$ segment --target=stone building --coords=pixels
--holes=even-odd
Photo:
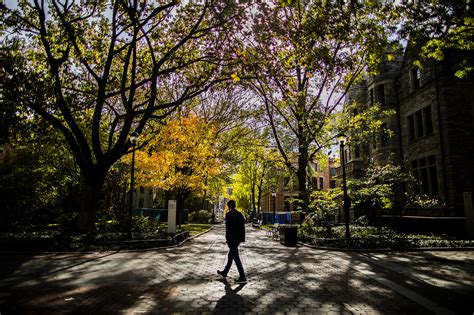
[[[382,128],[393,132],[393,137],[387,137],[384,131],[365,148],[348,148],[346,153],[348,178],[361,176],[365,167],[363,156],[369,156],[382,163],[388,159],[403,166],[404,170],[410,171],[417,180],[416,192],[430,196],[439,200],[440,207],[427,209],[407,209],[403,218],[407,226],[431,226],[435,229],[458,229],[467,225],[469,231],[473,231],[474,216],[472,208],[474,145],[474,85],[472,79],[458,79],[453,75],[453,62],[456,58],[456,52],[445,52],[445,59],[441,62],[428,61],[420,67],[414,66],[412,55],[408,49],[404,56],[383,65],[379,75],[366,78],[348,92],[347,101],[357,103],[359,108],[370,106],[376,102],[380,103],[382,107],[394,109],[397,114],[385,120]],[[397,199],[402,200],[400,194]],[[338,174],[342,172],[339,167]]]

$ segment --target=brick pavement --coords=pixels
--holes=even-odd
[[[131,252],[119,252],[28,255],[0,255],[0,314],[115,313],[135,314],[146,313],[217,313],[353,314],[426,314],[473,313],[474,308],[469,299],[474,293],[474,252],[362,253],[349,253],[313,249],[305,247],[286,247],[266,236],[263,231],[247,227],[247,242],[241,246],[241,256],[249,281],[246,285],[237,285],[233,279],[239,276],[234,265],[227,281],[220,280],[215,271],[225,264],[227,248],[225,244],[223,226],[216,226],[213,230],[176,248]]]

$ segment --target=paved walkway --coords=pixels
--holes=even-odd
[[[264,231],[247,227],[247,242],[241,246],[241,255],[249,280],[246,285],[238,285],[231,279],[238,277],[235,266],[231,269],[229,282],[220,280],[215,271],[225,264],[226,250],[223,226],[216,226],[213,230],[177,248],[135,252],[113,252],[81,254],[11,255],[0,254],[0,314],[123,313],[129,314],[152,313],[164,314],[171,313],[234,313],[381,314],[474,314],[474,281],[474,252],[360,253],[349,253],[319,250],[303,247],[286,247],[266,236]]]

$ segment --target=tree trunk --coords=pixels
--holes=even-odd
[[[261,197],[262,191],[261,186],[258,186],[257,189],[258,189],[257,202],[257,213],[260,213],[261,201]]]
[[[207,194],[207,189],[205,189],[204,192],[202,200],[202,204],[201,209],[198,210],[204,209],[207,210],[209,209],[205,209]],[[205,179],[205,186],[207,186],[208,182],[208,176],[206,176]]]
[[[302,210],[306,213],[308,209],[309,201],[307,190],[307,177],[308,155],[308,150],[304,144],[300,144],[299,148],[298,165],[297,175],[298,179],[298,183],[299,197],[301,204]]]
[[[255,215],[256,212],[256,208],[255,195],[255,186],[256,186],[253,182],[251,190],[251,199],[252,207],[252,211]]]
[[[181,227],[183,217],[184,209],[185,202],[189,195],[190,195],[190,191],[187,189],[178,189],[177,193],[176,194],[177,205],[176,218],[176,224],[177,224],[180,229]]]
[[[99,208],[99,203],[102,196],[102,192],[103,186],[105,179],[105,175],[95,173],[94,176],[85,176],[85,180],[82,193],[81,206],[77,221],[77,228],[79,232],[84,233],[88,233],[93,232],[95,228],[96,216],[97,212]]]
[[[182,216],[184,205],[184,199],[181,194],[177,194],[176,211],[176,224],[180,229],[181,227]]]

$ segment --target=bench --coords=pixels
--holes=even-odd
[[[252,223],[252,226],[258,228],[260,228],[261,227],[263,222],[261,221],[263,220],[256,220],[254,219]]]

